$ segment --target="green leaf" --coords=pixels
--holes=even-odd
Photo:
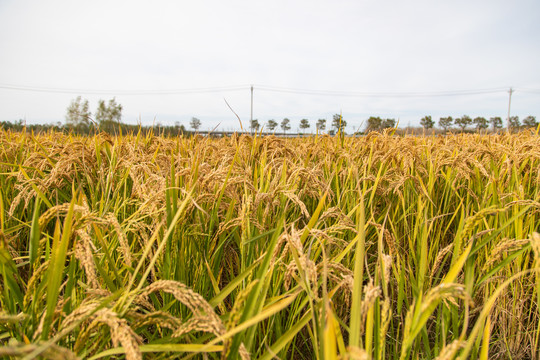
[[[58,298],[62,281],[64,274],[65,261],[69,242],[71,235],[71,230],[74,211],[74,207],[76,196],[74,196],[67,213],[62,230],[60,230],[60,224],[58,220],[56,223],[53,241],[53,245],[51,251],[51,260],[47,276],[46,312],[44,323],[42,336],[40,337],[44,340],[47,339],[49,332],[55,308],[58,303]]]
[[[269,360],[274,359],[276,354],[280,351],[286,346],[290,344],[296,335],[311,319],[312,315],[312,311],[308,310],[304,316],[300,320],[296,321],[294,325],[283,334],[275,343],[271,345],[267,352],[260,357],[259,360]]]
[[[357,230],[358,232],[355,238],[356,248],[354,259],[354,279],[351,306],[349,345],[352,347],[361,347],[362,343],[361,338],[361,319],[362,292],[365,250],[365,214],[363,198],[362,196],[360,199],[360,206],[357,212]]]
[[[36,197],[34,205],[34,209],[31,226],[29,244],[29,261],[32,272],[35,263],[39,256],[38,252],[39,246],[39,242],[41,234],[39,223],[39,219],[40,213],[39,209],[40,207],[40,202],[39,197]]]

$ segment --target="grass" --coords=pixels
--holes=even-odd
[[[540,238],[539,232],[540,186],[540,139],[532,132],[501,135],[461,135],[417,137],[374,133],[362,138],[316,136],[298,139],[241,136],[219,139],[196,137],[168,138],[140,133],[114,137],[104,134],[89,137],[52,133],[38,135],[0,130],[0,356],[11,358],[144,358],[192,358],[399,359],[540,358]]]

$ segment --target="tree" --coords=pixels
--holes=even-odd
[[[396,123],[395,119],[392,119],[388,118],[390,119],[385,119],[383,120],[381,126],[382,124],[382,129],[390,128],[394,128],[396,124]]]
[[[122,112],[122,105],[116,103],[115,97],[109,101],[107,106],[104,100],[99,100],[95,118],[99,125],[102,130],[109,132],[114,132],[117,124],[118,126],[121,122]]]
[[[201,120],[193,116],[190,122],[190,127],[196,131],[199,129],[202,123],[201,124]]]
[[[373,131],[378,131],[382,128],[383,120],[379,117],[375,117],[371,116],[367,121],[367,125],[366,132]]]
[[[518,116],[513,116],[509,117],[509,125],[510,129],[515,130],[520,128],[521,124]]]
[[[319,119],[316,124],[316,126],[317,132],[321,131],[321,132],[325,130],[326,128],[326,119]]]
[[[460,118],[456,118],[454,123],[460,127],[462,131],[464,131],[466,127],[472,123],[472,119],[468,116],[466,115],[464,115]]]
[[[502,128],[502,121],[501,117],[491,117],[490,120],[491,125],[492,123],[492,128],[495,133],[498,129]]]
[[[435,123],[433,121],[431,116],[424,116],[420,121],[420,123],[426,130],[429,129],[433,128]]]
[[[272,120],[268,120],[267,124],[267,128],[271,131],[275,131],[274,130],[278,125],[278,124],[275,120],[271,119]]]
[[[523,125],[526,127],[532,128],[536,128],[538,126],[538,122],[537,122],[535,117],[533,116],[527,116],[527,117],[523,119]]]
[[[290,124],[290,120],[288,118],[284,118],[281,122],[281,124],[280,126],[285,133],[291,128]]]
[[[259,130],[260,126],[260,125],[257,119],[254,119],[250,121],[250,126],[251,132],[257,132]]]
[[[98,104],[98,108],[96,112],[96,120],[99,124],[109,122],[114,123],[121,123],[122,112],[123,108],[121,104],[117,104],[115,98],[109,100],[108,105],[105,105],[105,100],[99,100]]]
[[[477,130],[480,131],[488,128],[489,126],[488,121],[486,118],[482,117],[475,117],[473,121],[476,126]]]
[[[450,116],[446,117],[441,117],[439,120],[439,127],[440,127],[446,132],[452,126],[453,122],[453,118]]]
[[[90,119],[91,113],[89,110],[89,105],[88,100],[82,101],[81,96],[79,96],[74,100],[72,100],[71,105],[67,108],[66,119],[66,124],[68,127],[80,129],[83,128],[87,129],[90,124]]]
[[[340,131],[343,133],[346,126],[347,126],[347,122],[343,119],[341,114],[334,114],[333,117],[332,128],[333,126],[336,130],[336,134],[339,130]]]
[[[302,119],[300,122],[300,128],[304,130],[309,128],[310,126],[310,124],[308,120],[306,119]]]

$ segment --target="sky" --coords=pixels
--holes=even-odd
[[[77,95],[89,100],[91,110],[95,110],[99,101],[114,98],[123,106],[123,122],[172,125],[178,122],[188,128],[191,117],[198,117],[202,123],[201,129],[237,130],[241,126],[233,110],[247,128],[251,117],[251,85],[253,89],[253,118],[264,124],[270,119],[290,118],[294,131],[305,117],[313,125],[320,118],[331,120],[333,114],[342,113],[350,131],[362,128],[370,115],[397,119],[400,126],[418,126],[422,116],[431,115],[436,122],[441,116],[507,116],[510,86],[515,90],[512,94],[511,115],[540,117],[540,0],[464,0],[444,1],[430,0],[388,1],[304,0],[242,1],[238,0],[164,1],[102,1],[52,0],[48,1],[0,0],[0,121],[25,120],[29,123],[54,123],[65,120],[66,108]]]

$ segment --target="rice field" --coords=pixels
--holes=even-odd
[[[389,132],[358,138],[318,136],[296,139],[240,135],[219,139],[198,136],[170,138],[138,133],[112,137],[104,133],[89,137],[54,133],[38,134],[0,131],[0,357],[12,359],[100,359],[105,358],[162,359],[540,359],[540,337],[540,137],[532,132],[499,135],[397,136]]]

